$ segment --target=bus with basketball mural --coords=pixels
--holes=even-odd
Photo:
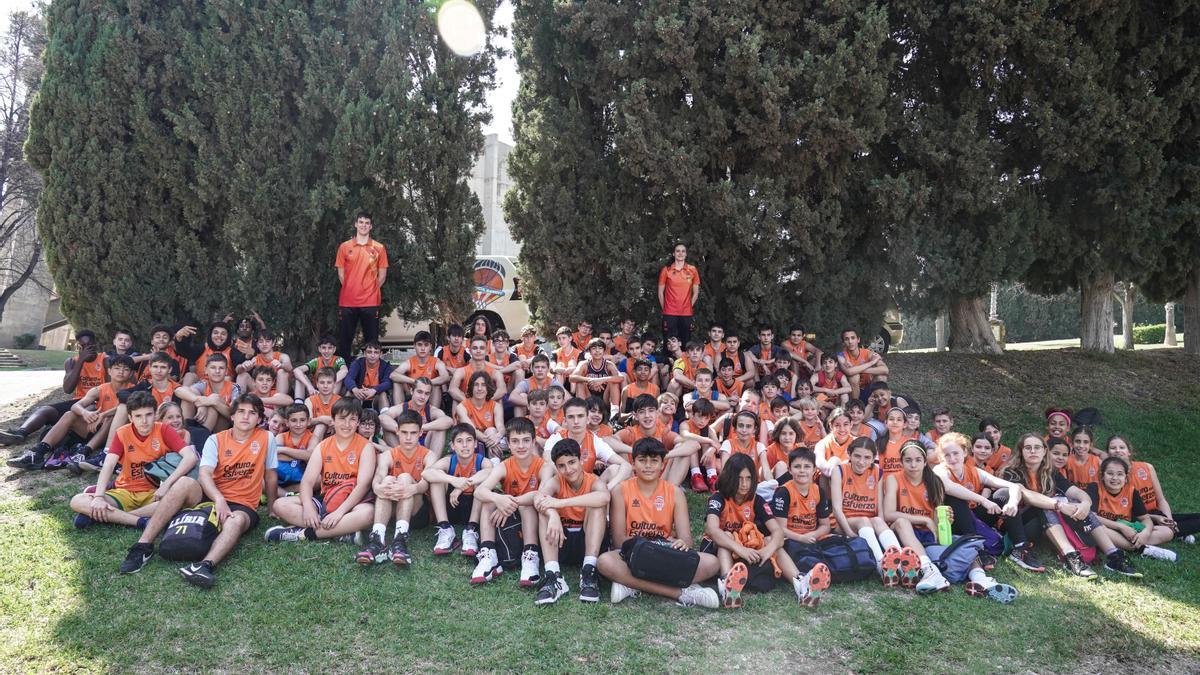
[[[471,310],[463,322],[464,327],[469,325],[479,316],[485,316],[494,330],[504,329],[512,336],[514,341],[518,340],[520,329],[530,322],[529,309],[522,295],[515,256],[477,256],[473,265],[473,286]],[[393,312],[381,328],[381,343],[387,348],[409,349],[412,345],[415,334],[422,330],[430,330],[437,335],[439,331],[433,331],[429,322],[412,323],[401,320]]]

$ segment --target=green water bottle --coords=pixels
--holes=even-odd
[[[951,507],[944,505],[936,507],[937,527],[937,540],[940,545],[949,546],[952,542],[952,527],[950,519]]]

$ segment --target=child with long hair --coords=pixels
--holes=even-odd
[[[880,515],[883,483],[879,471],[875,466],[876,444],[870,437],[858,437],[851,442],[848,449],[848,462],[831,466],[829,478],[831,504],[838,531],[848,538],[860,537],[868,544],[885,585],[894,585],[900,581],[899,575],[908,569],[915,571],[920,565],[919,557],[913,549],[902,548],[898,539]],[[885,555],[890,553],[889,560],[892,567],[889,575],[885,576],[882,565]]]
[[[1100,471],[1103,482],[1089,486],[1088,492],[1095,505],[1095,512],[1100,521],[1109,531],[1109,535],[1115,545],[1124,550],[1138,552],[1147,557],[1174,562],[1176,558],[1175,552],[1156,546],[1172,539],[1175,533],[1167,526],[1154,524],[1140,495],[1130,480],[1129,464],[1121,457],[1111,457],[1102,461]]]
[[[785,417],[776,424],[770,434],[771,441],[767,446],[765,454],[766,460],[762,473],[764,479],[780,479],[789,472],[789,457],[792,451],[797,448],[801,433],[798,422],[794,419]]]
[[[1120,457],[1130,464],[1130,480],[1140,496],[1154,524],[1166,526],[1173,530],[1177,538],[1188,544],[1194,544],[1196,540],[1195,534],[1200,532],[1200,513],[1175,513],[1167,500],[1154,466],[1147,462],[1133,460],[1133,448],[1126,438],[1115,434],[1107,440],[1106,449],[1108,456]]]
[[[1071,483],[1080,489],[1087,490],[1099,481],[1100,467],[1100,459],[1092,453],[1092,449],[1094,441],[1092,431],[1087,426],[1079,426],[1072,432],[1070,438],[1071,456],[1064,469],[1066,476]],[[1058,437],[1053,437],[1047,442],[1056,441]]]
[[[814,450],[818,467],[824,475],[830,475],[832,468],[837,465],[846,463],[849,459],[848,451],[851,444],[855,439],[851,432],[851,418],[843,408],[835,408],[829,415],[827,422],[830,432],[817,443]]]

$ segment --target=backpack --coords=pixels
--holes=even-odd
[[[686,588],[692,584],[700,561],[699,553],[694,550],[681,551],[670,547],[669,542],[648,539],[640,536],[634,536],[624,541],[619,553],[628,566],[631,574],[636,578],[679,588]]]
[[[1061,516],[1062,524],[1061,528],[1064,533],[1066,538],[1071,545],[1080,555],[1084,563],[1091,565],[1098,557],[1097,547],[1085,544],[1082,538],[1072,525],[1067,516]]]
[[[203,559],[210,549],[221,528],[213,502],[202,502],[194,507],[180,511],[172,519],[163,533],[159,546],[158,552],[164,559],[182,562],[195,562]]]
[[[522,523],[519,513],[513,513],[496,532],[496,551],[499,564],[506,570],[512,570],[519,566],[523,548],[522,531]]]
[[[869,578],[878,574],[874,557],[866,540],[859,537],[851,539],[841,535],[831,535],[815,544],[803,544],[793,541],[785,541],[784,550],[793,560],[803,574],[819,563],[825,563],[830,570],[832,579],[835,583],[851,582]]]
[[[934,545],[925,547],[927,555],[942,573],[946,580],[952,583],[960,583],[966,580],[973,565],[976,561],[985,544],[985,540],[977,535],[956,536],[949,546]]]
[[[169,452],[159,459],[145,465],[143,469],[146,476],[152,484],[159,485],[168,478],[182,462],[182,454],[174,452]],[[199,462],[189,472],[187,476],[193,479],[198,478],[198,474]]]
[[[448,472],[450,475],[454,475],[458,464],[458,455],[453,453],[450,456],[450,462]],[[482,467],[484,459],[484,454],[475,453],[474,468],[477,473]]]

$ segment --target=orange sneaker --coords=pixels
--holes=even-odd
[[[814,607],[818,605],[824,593],[831,585],[831,573],[828,567],[823,563],[818,563],[809,572],[798,579],[794,583],[801,605],[809,607]]]
[[[900,585],[905,588],[911,589],[916,587],[921,577],[921,563],[920,556],[911,547],[905,547],[900,550],[898,554],[900,574]]]
[[[900,556],[900,549],[896,547],[892,547],[885,551],[880,562],[882,583],[886,587],[895,587],[899,585],[902,574]]]
[[[740,608],[743,602],[742,594],[748,580],[748,570],[744,563],[739,562],[734,564],[724,579],[719,579],[719,586],[725,608]]]

